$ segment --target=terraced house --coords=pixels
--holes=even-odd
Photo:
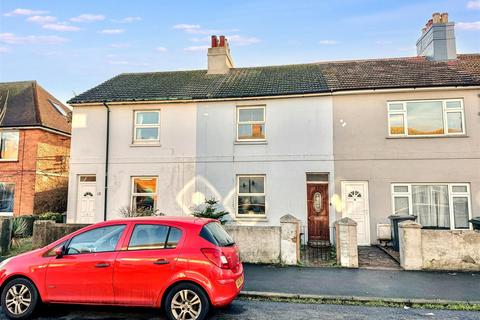
[[[436,14],[425,27],[417,44],[419,56],[403,58],[346,61],[246,68],[235,68],[226,38],[213,36],[206,70],[121,74],[70,100],[73,110],[73,130],[68,208],[68,221],[73,222],[92,222],[117,217],[122,207],[155,208],[166,214],[189,214],[196,204],[212,196],[218,198],[235,223],[250,225],[279,225],[281,216],[288,213],[301,220],[310,245],[332,241],[333,222],[345,215],[358,221],[358,244],[376,243],[376,225],[389,222],[390,214],[415,214],[424,227],[444,229],[470,229],[469,218],[480,213],[480,54],[456,54],[454,28],[447,15]]]

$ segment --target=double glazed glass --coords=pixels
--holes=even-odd
[[[238,204],[237,213],[240,215],[265,215],[265,176],[238,176]]]

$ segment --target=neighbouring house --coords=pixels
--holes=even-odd
[[[157,209],[168,215],[185,215],[206,198],[216,197],[238,225],[280,225],[280,216],[290,214],[302,221],[309,244],[332,242],[334,221],[346,215],[358,222],[358,239],[360,244],[376,243],[376,224],[389,222],[388,217],[393,213],[418,215],[421,223],[430,228],[470,229],[469,217],[480,214],[480,120],[479,114],[480,74],[480,54],[456,54],[453,25],[446,14],[436,14],[422,32],[417,57],[311,63],[307,64],[241,68],[235,68],[227,39],[214,36],[208,52],[208,69],[202,70],[121,74],[69,100],[73,107],[72,138],[68,208],[68,222],[89,223],[118,217],[122,207]]]
[[[0,215],[28,215],[50,211],[61,212],[66,211],[66,202],[68,182],[68,164],[70,144],[70,127],[71,112],[69,108],[64,105],[40,86],[36,81],[0,83]]]

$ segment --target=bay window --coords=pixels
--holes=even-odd
[[[447,229],[469,229],[469,220],[471,216],[470,209],[470,195],[469,184],[424,184],[417,183],[413,184],[392,184],[392,201],[394,214],[411,215],[418,216],[417,220],[424,228]]]
[[[397,101],[388,103],[388,114],[389,136],[425,136],[454,135],[465,134],[463,99],[451,99],[449,100],[430,100],[408,101]]]

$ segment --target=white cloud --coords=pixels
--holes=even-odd
[[[0,54],[5,53],[11,52],[10,51],[10,49],[6,47],[0,47]]]
[[[68,41],[68,39],[56,36],[36,36],[32,35],[30,36],[17,36],[11,33],[0,33],[0,41],[9,44],[59,44]]]
[[[232,43],[236,45],[242,46],[249,45],[257,43],[259,43],[261,40],[255,37],[250,37],[238,35],[229,35],[231,36],[226,36],[227,40]]]
[[[319,41],[319,44],[322,45],[335,45],[339,43],[338,41],[334,40],[323,40]]]
[[[155,50],[155,51],[160,52],[167,52],[167,48],[159,46],[160,47],[156,47]]]
[[[27,21],[30,22],[41,24],[45,24],[54,22],[58,19],[57,18],[53,16],[35,15],[27,18]]]
[[[109,47],[114,48],[120,49],[121,48],[127,48],[131,47],[131,44],[125,43],[113,43],[115,44],[110,44]]]
[[[476,10],[480,10],[480,0],[472,0],[467,3],[467,8],[470,9]]]
[[[477,22],[461,22],[457,23],[456,27],[459,29],[464,30],[480,30],[480,21],[475,21]]]
[[[82,14],[78,16],[71,18],[70,21],[75,22],[88,22],[101,21],[105,19],[105,17],[104,15],[96,14]]]
[[[6,16],[11,16],[28,15],[26,16],[33,15],[40,15],[48,13],[48,11],[40,10],[35,10],[18,8],[8,13],[3,14]]]
[[[210,47],[206,45],[204,46],[192,46],[184,48],[184,51],[191,52],[198,52],[200,51],[203,52],[207,50]]]
[[[46,29],[58,31],[62,32],[66,32],[77,31],[81,30],[81,28],[74,26],[69,25],[62,23],[53,23],[51,24],[44,24],[42,27]]]
[[[196,29],[200,29],[200,25],[190,24],[178,24],[173,26],[173,29],[187,30]]]
[[[124,33],[125,30],[123,29],[104,29],[100,31],[99,32],[99,33],[106,34],[119,34]]]
[[[128,61],[124,60],[109,60],[108,62],[109,64],[118,65],[128,65],[129,63]]]
[[[136,16],[131,16],[118,20],[112,20],[113,22],[120,23],[130,23],[143,20],[141,19],[143,18]]]

